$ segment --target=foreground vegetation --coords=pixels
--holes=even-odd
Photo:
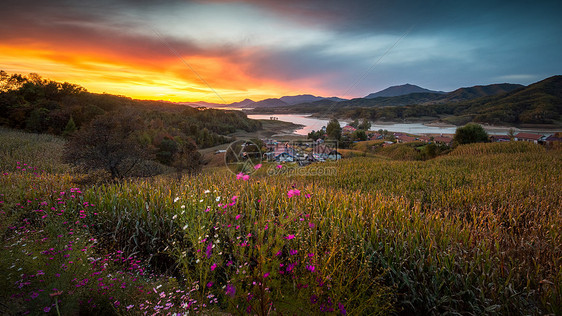
[[[188,311],[228,312],[236,314],[430,314],[562,314],[562,190],[562,152],[546,150],[540,146],[520,142],[462,145],[442,157],[426,161],[399,161],[366,156],[306,167],[310,168],[335,168],[336,176],[286,175],[292,166],[264,165],[245,180],[221,168],[179,181],[165,176],[77,187],[75,181],[82,177],[59,161],[64,142],[57,137],[2,130],[0,134],[0,209],[2,240],[0,267],[5,272],[1,281],[2,313],[62,314],[85,313],[97,314],[184,313]]]

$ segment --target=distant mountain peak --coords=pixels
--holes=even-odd
[[[407,83],[402,85],[392,86],[378,92],[369,94],[365,98],[369,99],[373,98],[382,97],[392,97],[406,95],[413,93],[436,93],[441,94],[445,92],[439,91],[435,91],[423,88],[412,84]]]

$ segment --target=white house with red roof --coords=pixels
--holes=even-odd
[[[543,137],[543,135],[530,133],[521,132],[516,135],[515,136],[515,140],[518,141],[525,141],[529,142],[538,143]]]

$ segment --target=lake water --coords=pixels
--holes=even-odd
[[[441,126],[427,126],[421,123],[404,123],[382,124],[375,124],[371,122],[371,130],[377,130],[381,129],[396,132],[415,134],[454,134],[456,130],[457,126],[449,126],[445,127]],[[304,125],[304,127],[293,132],[299,135],[306,135],[313,130],[318,130],[327,125],[330,120],[310,117],[310,115],[288,114],[262,114],[260,115],[247,115],[251,119],[255,119],[266,120],[275,117],[282,121],[291,122],[297,124]],[[506,127],[484,126],[484,127],[489,134],[507,134],[510,128],[511,127]],[[558,131],[548,130],[522,129],[512,128],[517,132],[527,132],[547,134],[551,134]],[[340,121],[340,125],[343,126],[347,125],[351,121]]]

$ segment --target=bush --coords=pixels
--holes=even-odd
[[[488,142],[489,140],[487,133],[481,125],[474,123],[470,123],[462,127],[457,128],[456,132],[452,141],[457,144],[466,144],[480,142]]]

